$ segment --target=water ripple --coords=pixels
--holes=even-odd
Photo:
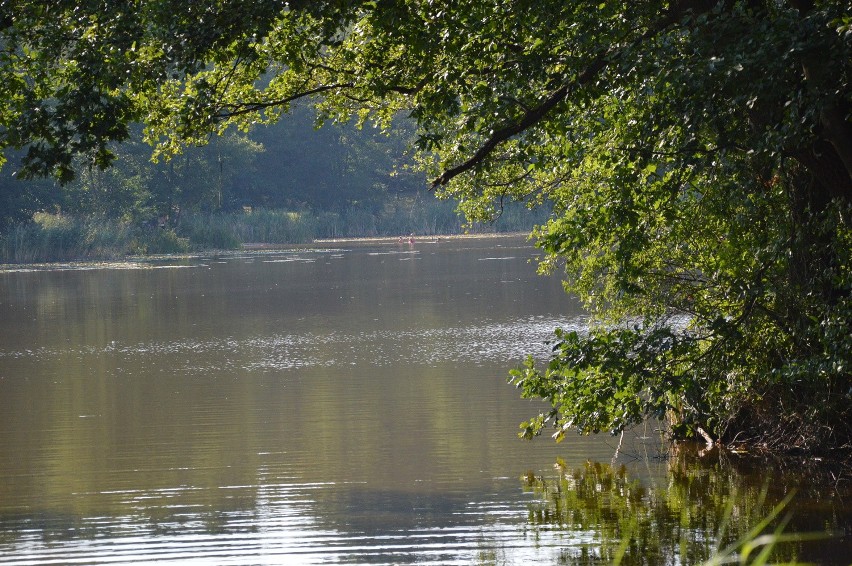
[[[164,535],[162,524],[158,533],[143,530],[116,532],[114,517],[111,529],[91,538],[49,542],[23,533],[0,561],[4,564],[19,566],[64,564],[121,564],[125,563],[266,565],[271,564],[460,564],[483,563],[554,564],[567,547],[592,546],[594,538],[581,532],[567,533],[542,529],[532,532],[521,525],[527,513],[524,507],[494,502],[481,502],[462,512],[477,517],[477,523],[450,527],[403,529],[375,534],[340,531],[314,524],[306,514],[289,512],[281,506],[269,510],[270,516],[233,518],[221,532],[206,531],[202,522],[180,524],[180,529]]]
[[[276,371],[313,367],[345,367],[355,365],[387,366],[401,363],[428,366],[450,362],[461,362],[479,365],[490,363],[517,363],[528,355],[545,360],[550,353],[553,329],[582,330],[586,324],[585,317],[559,318],[538,316],[523,319],[446,328],[422,328],[397,331],[377,330],[360,332],[298,333],[277,333],[244,337],[229,337],[206,340],[157,341],[134,344],[111,343],[104,347],[58,348],[45,347],[11,351],[0,350],[0,358],[27,358],[44,359],[72,355],[82,357],[110,355],[126,359],[171,356],[182,361],[174,370],[192,373],[215,370]]]

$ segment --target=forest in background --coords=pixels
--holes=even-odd
[[[16,152],[7,151],[10,163],[0,171],[0,261],[9,263],[114,258],[130,254],[177,253],[202,249],[235,249],[246,243],[304,243],[320,238],[361,237],[527,231],[546,220],[547,210],[528,211],[521,203],[507,203],[494,222],[470,224],[457,212],[457,201],[435,199],[424,182],[405,159],[411,133],[404,121],[388,133],[369,126],[360,129],[350,124],[330,124],[317,128],[313,110],[300,106],[285,120],[244,134],[236,131],[212,137],[207,145],[188,147],[170,159],[152,160],[152,148],[142,140],[142,126],[134,127],[131,139],[115,146],[116,163],[106,170],[78,159],[76,177],[65,186],[53,178],[17,179],[15,170]]]

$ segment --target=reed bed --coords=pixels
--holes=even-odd
[[[401,199],[385,203],[382,207],[352,206],[340,212],[323,212],[258,209],[245,209],[238,212],[205,214],[182,214],[178,220],[161,227],[155,223],[58,214],[38,213],[30,222],[16,226],[0,236],[0,263],[29,263],[86,260],[114,260],[130,255],[172,254],[193,251],[238,249],[245,244],[300,244],[323,238],[356,237],[392,237],[411,234],[420,236],[530,231],[533,226],[546,221],[547,211],[529,212],[519,205],[507,209],[495,223],[469,225],[457,214],[454,203],[432,199]]]

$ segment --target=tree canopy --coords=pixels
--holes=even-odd
[[[544,370],[530,362],[512,378],[526,395],[547,398],[554,408],[526,423],[523,433],[532,437],[552,423],[559,439],[567,429],[618,431],[649,416],[668,417],[676,434],[725,441],[748,438],[782,448],[852,448],[852,327],[852,116],[852,9],[843,0],[692,0],[625,2],[530,0],[245,1],[135,0],[36,3],[4,0],[0,33],[0,145],[24,150],[21,174],[72,177],[74,155],[84,154],[96,166],[110,163],[112,142],[126,139],[130,122],[143,121],[148,139],[164,157],[176,153],[187,143],[204,143],[213,134],[278,120],[302,99],[315,102],[319,120],[372,122],[386,129],[401,112],[414,120],[419,162],[438,196],[454,196],[472,219],[490,218],[506,198],[554,205],[554,217],[536,232],[548,268],[564,269],[567,290],[583,298],[591,315],[588,333],[558,333],[552,361]]]

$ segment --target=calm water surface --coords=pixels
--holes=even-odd
[[[601,530],[589,525],[567,529],[535,513],[550,497],[539,480],[553,474],[557,456],[579,471],[585,461],[611,462],[618,439],[575,437],[558,446],[544,439],[529,444],[516,438],[518,423],[539,410],[506,384],[507,371],[529,353],[546,359],[548,337],[555,326],[583,328],[583,316],[555,279],[535,275],[534,251],[523,239],[497,238],[402,244],[342,244],[338,247],[91,267],[0,272],[0,564],[204,563],[239,564],[553,563],[595,547]],[[669,484],[672,467],[656,457],[660,443],[650,426],[626,439],[620,460],[642,485]],[[834,527],[844,528],[843,504],[828,498]],[[586,479],[600,481],[599,468]]]

